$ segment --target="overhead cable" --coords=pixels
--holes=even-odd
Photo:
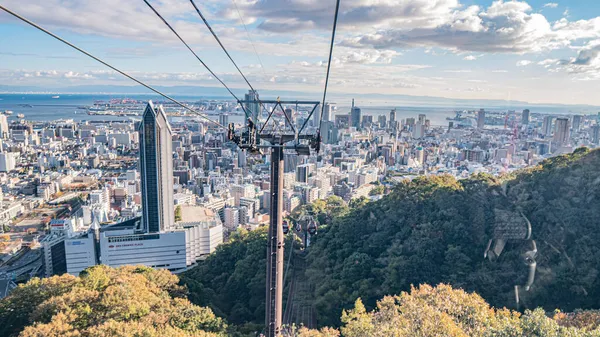
[[[261,66],[262,71],[266,78],[266,75],[267,77],[264,66],[255,46],[255,45],[251,36],[244,21],[240,11],[237,5],[236,0],[232,0],[233,3],[242,24],[246,32],[246,34],[254,50],[256,56]]]
[[[251,90],[256,91],[238,66],[229,53],[216,34],[202,13],[193,0],[189,0],[202,20],[222,49],[238,71],[250,88]]]
[[[78,51],[104,65],[148,89],[160,95],[179,106],[205,119],[209,122],[219,127],[226,129],[228,128],[219,123],[210,119],[209,117],[176,100],[145,83],[141,81],[121,70],[111,65],[97,57],[78,47],[53,33],[33,22],[1,5],[0,4],[0,9],[43,32],[52,37]]]
[[[340,0],[336,0],[336,5],[333,24],[332,34],[330,46],[328,62],[325,82],[323,95],[323,99],[321,108],[321,112],[318,130],[320,133],[323,116],[326,97],[330,72],[332,56],[335,38],[336,29],[339,10]]]
[[[208,66],[193,50],[177,32],[164,18],[147,0],[143,0],[147,5],[163,22],[177,37],[187,48],[196,58],[209,72],[214,78],[218,80],[237,101],[240,102],[240,100],[232,91]],[[248,113],[243,104],[240,104],[247,118],[249,118]]]

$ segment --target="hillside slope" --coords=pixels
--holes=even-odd
[[[538,250],[536,279],[529,292],[520,290],[521,308],[540,306],[549,310],[557,308],[568,311],[578,308],[594,308],[600,305],[600,282],[597,276],[600,263],[600,152],[578,149],[575,153],[547,160],[535,168],[499,179],[483,175],[460,181],[448,176],[423,178],[401,184],[387,197],[355,209],[345,216],[336,219],[315,238],[307,259],[310,264],[306,273],[316,286],[317,309],[320,325],[338,325],[341,308],[348,309],[359,296],[368,308],[373,308],[380,297],[409,290],[411,285],[446,283],[479,294],[495,307],[515,307],[515,285],[526,284],[527,271],[521,256],[523,241],[509,241],[497,261],[487,261],[483,256],[500,213],[519,218],[521,213],[531,222],[532,238],[536,241]]]

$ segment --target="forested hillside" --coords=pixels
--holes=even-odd
[[[565,311],[600,307],[600,283],[597,277],[600,263],[600,152],[578,149],[575,153],[550,159],[531,169],[500,178],[482,175],[458,181],[448,176],[420,178],[400,184],[386,197],[377,202],[353,201],[349,207],[335,198],[311,205],[323,224],[309,249],[307,275],[314,285],[318,323],[322,326],[339,326],[341,311],[352,307],[359,296],[368,310],[376,307],[376,301],[388,295],[410,290],[411,285],[447,283],[454,287],[476,292],[493,306],[515,308],[514,285],[524,285],[527,277],[519,241],[508,242],[497,261],[484,260],[484,254],[499,214],[524,215],[531,223],[532,237],[537,243],[537,271],[533,285],[529,291],[520,290],[521,309],[540,307],[550,311],[558,308]],[[210,306],[218,314],[237,324],[250,321],[261,324],[264,318],[265,235],[263,231],[242,235],[231,244],[225,245],[198,267],[182,277],[191,290],[191,299],[194,303]]]
[[[538,253],[536,279],[529,292],[520,291],[521,307],[570,310],[581,308],[597,308],[600,304],[600,281],[597,276],[600,265],[600,160],[600,152],[578,149],[574,154],[548,159],[532,169],[499,179],[482,175],[459,181],[449,176],[421,178],[398,185],[392,193],[380,201],[369,203],[332,222],[330,226],[320,232],[309,252],[308,259],[311,263],[307,272],[316,287],[317,308],[320,325],[338,325],[340,308],[350,308],[357,297],[361,297],[368,308],[373,308],[379,298],[410,289],[411,285],[447,283],[479,294],[495,307],[515,307],[514,285],[524,284],[527,276],[518,241],[508,243],[498,260],[492,262],[482,258],[499,213],[508,212],[518,218],[521,212],[531,222],[532,239],[536,240]]]

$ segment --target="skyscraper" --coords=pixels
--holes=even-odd
[[[553,117],[551,116],[545,116],[543,120],[542,131],[542,136],[543,134],[546,138],[547,137],[551,136],[552,130],[552,125]]]
[[[477,128],[479,129],[483,129],[485,125],[485,111],[484,109],[480,109],[478,112],[477,117]]]
[[[325,103],[325,105],[323,111],[323,115],[322,120],[325,121],[331,121],[333,116],[332,115],[333,110],[334,106],[333,106],[329,103]]]
[[[259,100],[258,102],[259,97],[257,92],[253,90],[249,90],[249,91],[245,96],[245,102],[246,100],[245,107],[247,112],[255,123],[258,119],[258,117],[260,114],[260,109]]]
[[[8,123],[7,116],[3,114],[1,114],[0,117],[0,138],[4,139],[8,138],[10,130],[9,129]]]
[[[569,138],[569,119],[567,118],[557,118],[555,124],[554,136],[553,141],[558,144],[564,144],[568,142]]]
[[[352,101],[351,113],[350,111],[351,126],[356,128],[360,128],[361,122],[362,120],[361,109],[357,107],[355,107],[354,102],[354,98]]]
[[[308,179],[310,175],[311,171],[311,165],[309,164],[304,164],[296,167],[296,181],[302,183],[308,183]]]
[[[572,121],[572,126],[573,132],[577,132],[580,131],[581,125],[583,120],[583,116],[581,115],[574,115]]]
[[[389,123],[390,123],[390,127],[391,129],[395,129],[396,127],[396,109],[392,109],[390,112]]]
[[[219,123],[222,125],[227,127],[229,123],[229,119],[227,114],[223,114],[219,115]]]
[[[378,126],[381,128],[385,128],[387,123],[386,122],[386,115],[379,115],[378,118]]]
[[[150,100],[145,110],[138,130],[140,135],[140,163],[143,213],[142,222],[145,231],[153,233],[168,230],[174,227],[173,175],[172,132],[165,113],[161,105],[155,108]]]
[[[600,125],[596,124],[597,125],[592,126],[591,130],[592,132],[592,142],[597,145],[599,145],[600,143]]]
[[[523,125],[528,125],[530,120],[530,110],[528,109],[524,109],[522,113],[522,117],[521,121]]]

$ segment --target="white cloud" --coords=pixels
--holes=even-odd
[[[509,73],[507,72],[509,71],[500,69],[498,70],[492,70],[492,73]]]
[[[542,6],[545,8],[554,8],[558,7],[558,3],[547,3]]]
[[[516,65],[518,67],[526,66],[531,64],[533,62],[529,60],[521,60],[517,62]]]
[[[548,70],[552,72],[565,72],[569,74],[574,75],[576,79],[583,80],[600,80],[600,39],[588,42],[587,45],[580,50],[577,56],[569,59],[557,60],[545,60],[541,62],[547,63]]]
[[[468,69],[460,69],[458,70],[446,70],[443,72],[450,73],[471,73],[472,71]]]
[[[563,12],[563,16],[566,17],[568,17],[570,14],[570,12],[568,8]]]
[[[543,66],[546,68],[548,68],[553,65],[557,64],[560,60],[556,59],[546,59],[537,63],[538,65]]]
[[[464,56],[463,60],[470,61],[476,60],[477,58],[478,57],[473,55],[469,55],[465,57]]]
[[[567,47],[574,41],[583,39],[600,37],[600,30],[597,22],[599,18],[572,22],[564,19],[552,25],[541,13],[533,13],[530,5],[522,1],[510,1],[496,0],[486,10],[473,5],[464,9],[453,8],[448,14],[432,20],[430,24],[415,27],[398,25],[386,27],[367,33],[358,33],[353,37],[344,39],[341,44],[359,48],[399,48],[428,47],[435,46],[456,52],[467,51],[475,52],[532,53],[558,49]]]
[[[334,57],[334,62],[347,63],[372,64],[387,64],[391,63],[393,58],[402,54],[398,52],[393,50],[349,50],[341,56]]]

